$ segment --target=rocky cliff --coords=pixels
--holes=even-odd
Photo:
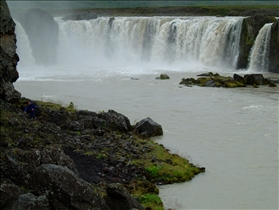
[[[19,58],[16,52],[16,46],[15,23],[11,17],[9,9],[5,1],[1,1],[1,5],[0,9],[1,17],[0,40],[1,38],[0,48],[1,52],[0,71],[0,77],[1,81],[0,88],[0,95],[1,99],[4,99],[10,102],[14,102],[18,100],[21,96],[21,95],[18,91],[14,89],[13,83],[17,80],[19,76],[18,72],[16,68]]]
[[[271,37],[270,44],[271,42],[270,49],[270,53],[269,66],[269,70],[270,72],[274,72],[279,73],[279,21],[277,20],[278,21],[274,22],[271,28]]]
[[[248,17],[243,20],[241,33],[240,38],[240,48],[239,57],[237,65],[237,69],[245,69],[248,67],[249,61],[249,55],[258,34],[261,28],[267,23],[272,23],[277,24],[275,23],[279,21],[274,17],[270,16],[257,15],[257,16]],[[272,56],[278,54],[278,48],[276,48],[276,41],[278,47],[278,38],[276,38],[276,33],[278,36],[278,27],[274,26],[276,27],[273,27],[273,36],[274,36],[271,41],[271,46],[275,46],[272,49],[272,55],[270,58],[270,71],[277,72],[279,71],[278,66],[272,66],[279,60],[276,60],[276,56]]]

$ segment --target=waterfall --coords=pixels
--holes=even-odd
[[[15,32],[17,39],[17,53],[19,56],[20,60],[18,64],[19,67],[28,67],[29,64],[33,65],[35,64],[35,60],[33,56],[32,55],[32,50],[30,46],[30,42],[26,33],[25,32],[25,31],[21,25],[18,21],[14,20],[16,24]]]
[[[63,77],[65,75],[74,76],[105,76],[117,74],[137,75],[138,74],[153,74],[163,70],[170,71],[217,71],[231,71],[235,69],[238,59],[240,34],[243,17],[116,17],[112,18],[108,17],[100,17],[96,19],[76,21],[64,21],[59,17],[54,18],[58,25],[57,63],[52,66],[36,66],[30,46],[29,41],[32,42],[30,37],[28,38],[24,30],[18,22],[17,25],[18,50],[21,61],[19,67],[21,69],[23,62],[26,67],[24,71],[29,71],[26,77],[39,78],[53,76],[55,75]],[[42,49],[40,53],[46,54],[42,57],[49,58],[48,51]]]
[[[268,23],[263,26],[259,32],[259,33],[256,38],[255,42],[251,50],[250,57],[249,70],[258,71],[267,71],[269,66],[269,61],[270,45],[271,29],[272,23]]]
[[[113,19],[102,17],[97,19],[88,21],[65,21],[58,20],[60,29],[60,53],[64,54],[67,60],[78,59],[83,62],[95,63],[112,63],[114,67],[116,65],[138,64],[155,64],[162,63],[172,65],[179,63],[187,64],[193,62],[208,66],[222,66],[235,68],[238,55],[239,41],[242,18],[190,17],[117,17]]]

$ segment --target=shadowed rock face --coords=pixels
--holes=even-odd
[[[19,75],[16,69],[17,63],[19,61],[19,57],[16,53],[16,36],[14,32],[15,30],[15,23],[11,17],[9,9],[5,1],[1,0],[1,4],[0,11],[1,15],[0,36],[1,41],[0,44],[1,57],[0,68],[0,77],[1,81],[0,86],[0,98],[10,102],[14,102],[18,100],[22,96],[19,92],[14,89],[13,83],[18,79]]]
[[[243,69],[247,68],[249,61],[249,56],[251,49],[260,30],[266,23],[271,23],[276,21],[275,17],[259,15],[251,17],[249,17],[244,19],[243,22],[240,40],[240,46],[239,59],[237,65],[237,69]],[[278,47],[276,51],[276,48],[275,50],[278,54]],[[278,32],[278,28],[277,26],[277,30]]]
[[[269,71],[272,72],[279,73],[279,22],[278,20],[272,25],[271,30],[271,38],[270,42],[272,43],[270,46],[270,54],[269,67]]]

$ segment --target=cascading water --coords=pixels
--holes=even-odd
[[[239,46],[239,40],[243,17],[167,17],[117,17],[113,18],[105,17],[100,17],[94,20],[74,21],[64,21],[60,18],[56,18],[59,28],[59,40],[57,64],[53,67],[48,67],[48,74],[53,70],[59,72],[67,71],[67,73],[92,75],[122,73],[126,74],[151,73],[158,70],[193,71],[199,71],[208,68],[212,68],[226,70],[230,71],[235,69],[238,58]],[[20,49],[27,46],[17,45]],[[16,27],[20,27],[19,23]],[[19,33],[23,33],[20,29]]]
[[[270,42],[271,34],[271,29],[272,23],[268,23],[263,26],[259,32],[259,33],[255,41],[255,43],[251,50],[250,57],[250,59],[249,70],[258,71],[265,71],[268,69],[269,65]]]
[[[147,17],[121,17],[113,19],[101,17],[95,20],[87,21],[70,21],[64,22],[60,21],[61,40],[66,40],[69,42],[63,47],[74,45],[73,51],[79,50],[91,57],[91,61],[95,63],[99,61],[104,62],[104,60],[121,65],[145,63],[155,64],[162,63],[169,64],[193,62],[213,66],[228,66],[234,68],[238,53],[238,47],[242,18],[211,18],[207,17],[199,18],[193,18]]]

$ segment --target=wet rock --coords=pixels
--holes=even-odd
[[[276,87],[278,86],[274,83],[270,83],[269,86],[270,87]]]
[[[243,84],[244,85],[246,85],[246,79],[243,77],[237,74],[234,74],[233,77],[234,80],[239,82]]]
[[[214,80],[210,80],[206,82],[205,85],[207,87],[215,87],[216,85]]]
[[[195,85],[193,84],[197,81],[193,78],[182,78],[182,81],[178,84],[182,85],[189,86]]]
[[[244,77],[247,83],[247,85],[260,85],[269,84],[270,82],[266,79],[264,78],[262,74],[247,74],[245,75],[244,76]]]
[[[163,133],[162,126],[152,120],[152,119],[148,117],[144,119],[143,119],[137,123],[133,131],[134,133],[143,137],[148,137],[159,136],[163,135]]]
[[[166,74],[160,74],[160,76],[155,78],[157,79],[166,80],[166,79],[170,79],[170,77]]]

